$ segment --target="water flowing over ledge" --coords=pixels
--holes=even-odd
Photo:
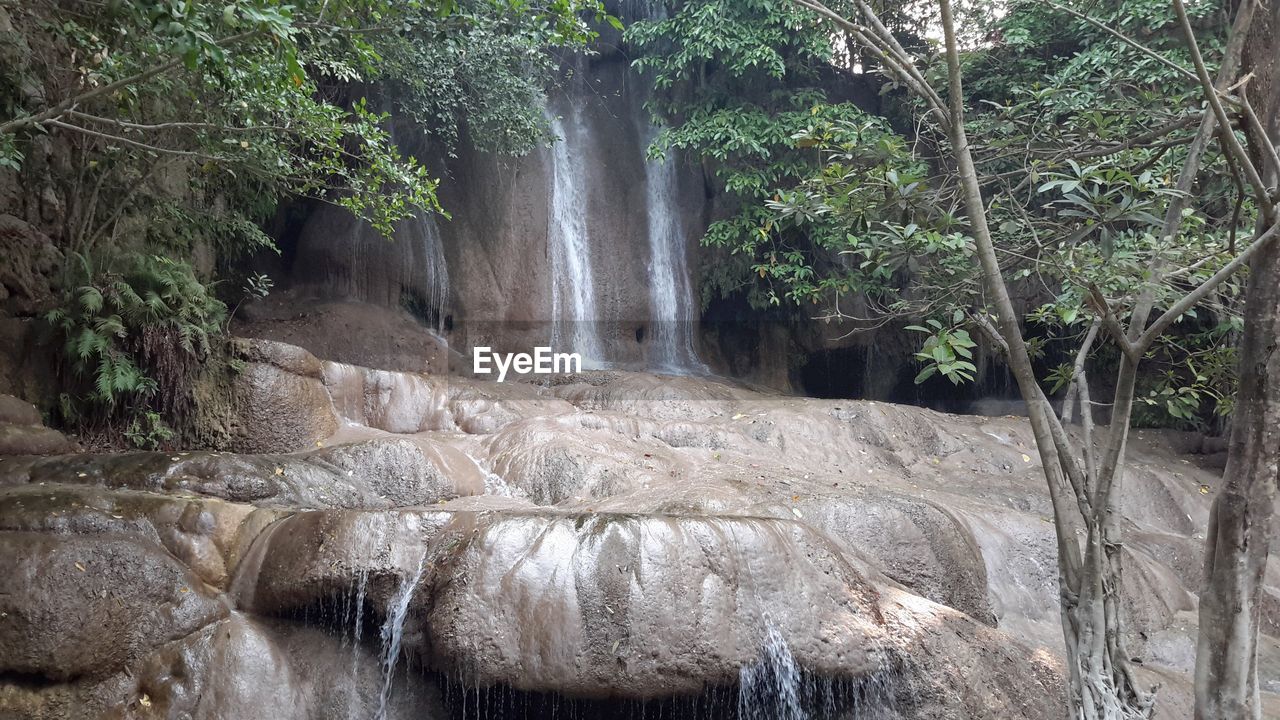
[[[811,400],[761,394],[718,381],[610,371],[580,374],[555,384],[499,383],[327,364],[292,348],[257,342],[240,377],[243,415],[234,422],[277,451],[256,454],[162,453],[6,458],[0,465],[0,569],[14,581],[0,601],[0,640],[13,649],[0,672],[45,678],[55,688],[93,670],[80,704],[147,701],[169,713],[205,711],[240,718],[267,692],[293,704],[277,717],[502,718],[549,712],[580,718],[1035,719],[1053,713],[1061,693],[1052,531],[1026,424],[1018,419],[965,417],[873,402]],[[1198,471],[1175,458],[1161,435],[1137,435],[1130,449],[1144,464],[1128,479],[1141,502],[1129,507],[1132,613],[1145,636],[1130,639],[1151,672],[1173,686],[1189,666],[1180,650],[1194,578],[1169,559],[1187,557],[1206,512]],[[12,690],[0,702],[30,703],[37,696]],[[289,407],[289,413],[255,418],[262,408]],[[220,689],[194,695],[193,682]]]

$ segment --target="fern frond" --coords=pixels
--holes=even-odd
[[[103,294],[98,288],[91,286],[85,286],[80,288],[78,292],[80,305],[87,313],[96,313],[102,310],[104,302]]]
[[[92,329],[88,327],[83,327],[78,335],[74,349],[76,357],[81,361],[86,361],[102,347],[104,339]]]
[[[193,329],[191,325],[187,324],[178,324],[177,329],[177,334],[180,347],[186,352],[190,354],[194,354],[192,338],[193,334]]]
[[[96,319],[93,324],[96,331],[100,334],[113,336],[123,338],[127,336],[127,330],[120,316],[114,314],[105,317],[101,317]]]
[[[99,363],[95,379],[96,399],[106,404],[114,406],[116,398],[113,389],[113,381],[115,372],[114,365],[109,356],[103,356]]]

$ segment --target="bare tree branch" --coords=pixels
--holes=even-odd
[[[1199,49],[1183,0],[1173,0],[1174,7],[1201,85],[1204,90],[1205,97],[1222,128],[1230,128],[1231,122],[1223,107]],[[1270,220],[1274,214],[1275,209],[1261,175],[1233,132],[1224,132],[1221,136],[1226,151],[1231,154],[1239,165],[1253,190],[1256,202],[1266,218]],[[1253,5],[1250,0],[1243,5]]]
[[[44,111],[31,115],[16,118],[0,125],[0,133],[11,133],[31,125],[44,124],[61,117],[69,111],[82,104],[96,98],[126,87],[140,83],[179,67],[182,63],[182,57],[177,57],[148,69],[105,85],[100,86],[62,101]],[[231,45],[259,34],[260,30],[251,30],[221,39],[214,44],[221,47]]]

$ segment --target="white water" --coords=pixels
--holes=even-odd
[[[427,296],[422,298],[426,305],[425,309],[426,316],[434,321],[436,331],[443,330],[444,320],[449,293],[449,277],[440,232],[433,215],[426,212],[420,212],[411,218],[403,221],[399,229],[405,236],[397,240],[419,248],[423,255],[426,272],[425,285],[427,289]]]
[[[360,563],[357,570],[354,597],[348,598],[348,603],[343,614],[343,625],[352,629],[350,638],[352,658],[351,663],[351,677],[359,677],[359,670],[362,658],[361,647],[363,632],[363,621],[368,575],[369,561],[381,539],[381,533],[368,535],[367,543],[363,549],[365,561]],[[357,693],[351,693],[348,697],[347,717],[354,719],[360,715],[361,701]]]
[[[824,720],[837,717],[853,720],[888,720],[904,717],[897,710],[896,696],[903,681],[900,672],[889,665],[887,653],[879,652],[880,668],[860,678],[843,681],[806,674],[797,662],[781,634],[765,615],[765,636],[757,662],[739,669],[738,720]]]
[[[588,200],[587,171],[585,166],[587,130],[576,107],[569,107],[565,119],[549,112],[552,131],[557,138],[552,147],[552,189],[548,233],[551,258],[552,308],[552,349],[557,352],[577,352],[583,357],[583,367],[602,367],[606,359],[603,342],[598,331],[600,317],[597,313],[587,217]]]
[[[808,720],[809,716],[803,708],[801,686],[801,671],[784,639],[772,624],[767,624],[765,641],[761,649],[761,656],[755,664],[741,668],[739,682],[738,717],[742,720]]]
[[[651,370],[674,374],[705,374],[709,370],[700,362],[694,349],[695,303],[686,254],[688,240],[681,222],[678,201],[678,168],[675,158],[669,153],[662,161],[646,161],[646,187],[648,234],[651,257],[649,267],[651,318],[651,347],[648,363]],[[643,153],[658,130],[653,128],[642,148]]]
[[[390,697],[396,666],[399,659],[405,621],[410,603],[417,586],[421,580],[425,564],[426,552],[424,548],[423,555],[419,560],[415,574],[404,581],[397,594],[391,601],[381,631],[382,659],[382,684],[375,720],[385,720],[387,713],[387,704]]]
[[[393,273],[404,273],[421,262],[426,274],[424,279],[425,295],[421,300],[426,306],[420,309],[434,323],[436,331],[442,331],[449,294],[449,278],[441,236],[433,212],[419,211],[409,218],[401,221],[395,227],[395,241],[403,246],[401,253],[407,266],[389,270]],[[395,123],[390,123],[388,129],[391,141],[400,146],[400,139]],[[386,242],[374,230],[372,242]],[[400,302],[401,298],[391,298],[395,302]]]
[[[466,457],[473,463],[484,479],[485,495],[491,495],[516,498],[527,498],[528,494],[523,490],[512,485],[488,468],[486,464],[482,462],[470,453],[465,453]]]

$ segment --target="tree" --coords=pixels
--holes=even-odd
[[[663,129],[649,150],[654,156],[681,150],[700,158],[709,183],[717,187],[729,212],[711,222],[702,243],[723,254],[703,283],[703,301],[739,295],[758,311],[782,306],[786,291],[775,275],[788,264],[785,252],[775,252],[758,233],[770,214],[764,203],[776,187],[792,184],[815,170],[813,153],[797,147],[791,138],[817,120],[876,121],[851,101],[828,91],[840,57],[822,21],[783,0],[703,0],[678,4],[670,11],[629,23],[624,38],[638,53],[633,66],[650,77],[654,89],[647,106]],[[807,248],[811,238],[798,236],[795,240]],[[815,232],[812,242],[824,242]]]
[[[252,207],[255,195],[299,194],[341,204],[389,234],[392,223],[422,210],[437,210],[436,182],[414,158],[403,156],[389,135],[387,115],[365,97],[369,82],[409,86],[453,59],[436,55],[408,55],[403,49],[431,41],[451,49],[454,56],[487,53],[490,86],[500,86],[545,48],[583,43],[593,34],[577,13],[589,9],[604,17],[596,0],[542,3],[427,2],[401,3],[388,0],[315,0],[299,3],[264,0],[229,4],[206,2],[131,2],[84,3],[68,14],[56,0],[39,0],[14,9],[12,21],[37,57],[5,74],[3,85],[13,89],[36,86],[37,92],[11,92],[12,117],[0,122],[0,166],[21,167],[23,140],[51,132],[77,136],[81,154],[76,164],[90,169],[87,187],[68,195],[88,198],[73,224],[79,250],[109,230],[117,216],[108,213],[105,223],[93,222],[100,194],[116,185],[126,201],[109,203],[113,209],[127,207],[147,174],[180,163],[199,168],[201,180],[222,187],[250,185],[240,204]],[[411,95],[410,117],[447,132],[470,98],[485,106],[482,91],[466,93],[453,84],[430,95],[420,89]],[[508,121],[528,125],[529,87],[480,120],[479,125],[501,135]],[[102,153],[112,155],[111,163],[97,162]]]
[[[1268,561],[1276,490],[1280,482],[1280,245],[1274,243],[1257,254],[1250,264],[1250,277],[1240,353],[1240,385],[1223,484],[1213,502],[1206,538],[1204,576],[1199,608],[1199,636],[1195,682],[1197,720],[1227,720],[1261,717],[1257,671],[1257,642],[1259,631],[1262,581]],[[1269,121],[1267,128],[1251,123],[1248,128],[1252,161],[1263,170],[1264,182],[1273,191],[1280,183],[1280,163],[1270,151],[1280,139],[1280,74],[1275,63],[1280,54],[1280,5],[1272,3],[1270,9],[1260,8],[1244,48],[1243,70],[1250,81],[1240,96],[1244,110]]]
[[[1100,251],[1087,266],[1069,274],[1093,320],[1078,349],[1071,380],[1083,401],[1089,400],[1085,366],[1092,344],[1103,337],[1119,350],[1113,409],[1107,430],[1095,429],[1087,401],[1083,403],[1082,430],[1077,438],[1067,431],[1036,376],[1028,340],[1011,298],[997,233],[1020,230],[1035,235],[1034,223],[1028,215],[992,223],[1008,204],[991,177],[980,175],[969,135],[962,61],[951,2],[939,0],[946,88],[940,92],[866,2],[859,2],[853,19],[843,17],[816,0],[792,0],[826,18],[854,38],[880,61],[880,68],[919,100],[923,120],[940,128],[949,149],[946,173],[954,180],[984,290],[970,318],[1001,348],[1027,405],[1054,512],[1071,717],[1083,720],[1145,718],[1153,712],[1154,694],[1139,687],[1125,643],[1122,592],[1123,539],[1116,506],[1123,491],[1123,465],[1140,364],[1165,331],[1255,257],[1272,247],[1280,229],[1269,190],[1233,127],[1258,125],[1246,102],[1230,92],[1236,84],[1239,56],[1253,17],[1254,3],[1242,2],[1224,50],[1217,81],[1213,80],[1196,42],[1191,21],[1181,0],[1172,0],[1176,25],[1185,40],[1190,67],[1185,67],[1109,28],[1123,43],[1176,68],[1179,74],[1198,87],[1208,108],[1194,117],[1199,128],[1189,141],[1177,182],[1170,189],[1164,218],[1133,216],[1120,225],[1138,222],[1161,227],[1147,242],[1155,250],[1139,266],[1139,281],[1123,282],[1124,297],[1107,296],[1108,287],[1089,277],[1089,266],[1109,269],[1117,265],[1115,239],[1094,231],[1108,216],[1095,217],[1079,209],[1083,232],[1052,241],[1069,247],[1094,237]],[[1164,250],[1183,240],[1185,209],[1208,146],[1215,139],[1260,214],[1254,235],[1241,249],[1232,245],[1218,268],[1200,282],[1186,283],[1186,273],[1204,266],[1172,266]],[[1094,141],[1074,149],[1076,153],[1115,151],[1114,147]],[[1047,1],[1049,7],[1100,25],[1082,14]],[[1026,166],[1017,174],[1034,181],[1039,171]],[[1063,178],[1073,191],[1083,184],[1077,179]],[[1129,212],[1132,204],[1116,203],[1121,212]],[[986,306],[994,313],[994,321],[987,321]],[[1268,145],[1262,157],[1275,154]]]
[[[579,48],[595,36],[588,19],[607,20],[599,0],[304,0],[170,1],[0,0],[0,181],[20,188],[27,199],[54,198],[44,227],[65,257],[61,293],[45,317],[58,337],[66,370],[63,419],[82,426],[88,418],[119,424],[156,409],[175,422],[194,369],[226,330],[224,301],[238,301],[237,263],[246,255],[276,247],[261,227],[283,198],[300,197],[341,205],[387,234],[396,221],[424,212],[445,212],[436,199],[437,181],[417,158],[400,150],[389,109],[447,151],[465,123],[474,143],[506,152],[526,152],[546,138],[540,106],[555,47]]]

